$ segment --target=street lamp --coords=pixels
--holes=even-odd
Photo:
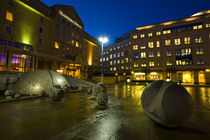
[[[103,44],[108,42],[108,38],[103,36],[99,38],[100,43],[101,41],[102,47],[102,69],[101,76],[103,76]]]

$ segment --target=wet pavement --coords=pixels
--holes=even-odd
[[[122,84],[118,85],[109,85],[107,89],[107,93],[109,97],[108,106],[107,110],[97,110],[95,101],[93,100],[93,96],[88,95],[86,91],[67,94],[60,102],[54,102],[48,97],[12,102],[0,103],[0,140],[9,139],[18,139],[22,140],[41,139],[51,139],[60,140],[64,139],[87,140],[136,140],[163,140],[188,139],[192,140],[196,139],[210,139],[210,88],[206,87],[186,87],[186,88],[192,96],[194,105],[193,113],[189,121],[175,129],[171,129],[160,126],[154,123],[144,114],[140,100],[142,92],[145,86],[137,85],[124,85]]]

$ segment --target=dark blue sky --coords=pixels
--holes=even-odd
[[[107,45],[114,43],[115,38],[119,37],[123,34],[136,28],[136,27],[151,24],[172,20],[188,17],[197,12],[206,10],[210,10],[210,0],[144,0],[146,1],[138,0],[40,0],[49,6],[56,4],[70,5],[74,6],[85,26],[85,30],[97,39],[101,35],[105,35],[109,37],[110,41]]]

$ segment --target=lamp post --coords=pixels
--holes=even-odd
[[[102,69],[101,76],[103,76],[103,44],[108,42],[108,38],[106,37],[100,37],[99,40],[101,42],[102,46],[102,53],[101,51],[102,55],[101,54],[102,57]]]

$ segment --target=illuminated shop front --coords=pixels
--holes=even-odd
[[[11,71],[16,72],[29,72],[33,71],[33,58],[34,57],[25,55],[17,54],[13,54],[11,60]]]
[[[160,74],[156,72],[151,72],[150,74],[149,72],[148,78],[149,76],[149,80],[158,80],[162,79],[162,78],[161,74]]]
[[[146,74],[142,72],[136,72],[138,73],[134,73],[134,80],[136,80],[141,81],[146,80]]]
[[[6,69],[6,65],[7,53],[3,51],[0,51],[0,71],[6,71],[7,67]]]
[[[58,73],[65,75],[71,76],[77,78],[79,78],[80,80],[81,76],[81,65],[79,64],[74,64],[76,65],[72,64],[68,64],[70,65],[60,66],[60,69],[57,70]]]
[[[198,75],[199,73],[198,77],[199,75],[199,83],[205,83],[206,82],[205,77],[205,71],[199,71]]]

